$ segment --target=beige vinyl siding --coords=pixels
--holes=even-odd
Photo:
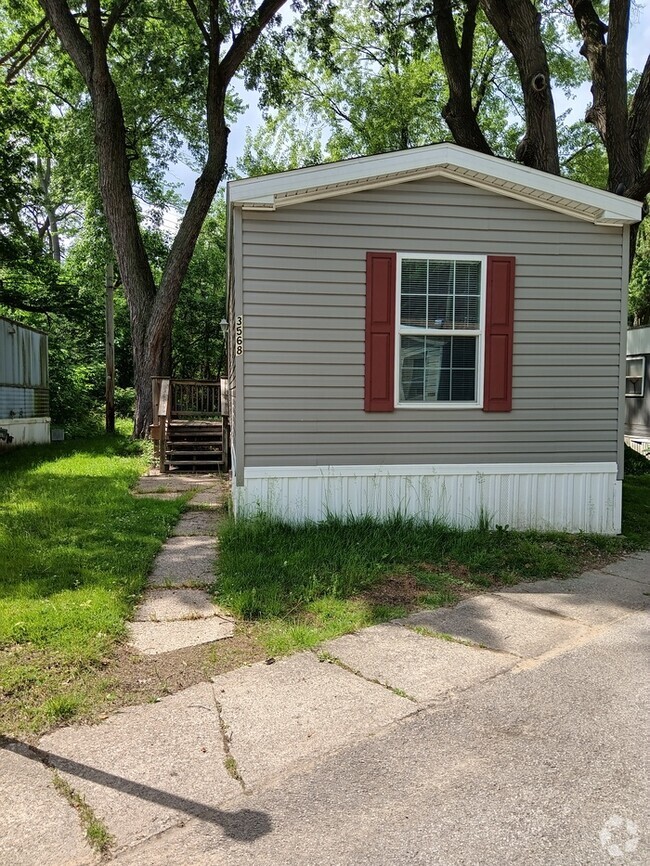
[[[437,179],[413,182],[279,209],[273,213],[243,212],[242,241],[243,312],[245,323],[244,384],[244,445],[246,466],[358,464],[533,462],[616,461],[617,451],[622,253],[622,229],[601,227],[453,181]],[[401,408],[391,413],[364,413],[365,255],[367,251],[515,255],[516,267],[513,408],[511,413],[484,413],[481,409]]]

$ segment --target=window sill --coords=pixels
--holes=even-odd
[[[439,409],[448,410],[461,409],[465,410],[470,409],[483,409],[483,403],[442,402],[416,403],[395,403],[395,409]]]

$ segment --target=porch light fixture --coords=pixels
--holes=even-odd
[[[220,327],[222,334],[224,338],[225,339],[228,329],[228,324],[227,319],[223,318],[220,322]]]

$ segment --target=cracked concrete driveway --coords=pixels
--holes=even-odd
[[[206,866],[241,863],[270,864],[499,864],[644,864],[648,862],[648,790],[643,768],[647,736],[647,607],[650,591],[650,552],[572,580],[539,582],[472,598],[452,608],[430,611],[328,642],[320,651],[236,670],[150,705],[128,708],[96,726],[71,726],[44,737],[36,750],[15,743],[0,751],[2,866],[89,864],[99,860],[83,840],[74,812],[50,785],[54,770],[85,800],[116,840],[107,858],[122,866]]]

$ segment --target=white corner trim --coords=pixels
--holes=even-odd
[[[469,527],[477,525],[480,519],[487,519],[493,527],[500,525],[513,528],[618,534],[621,526],[622,483],[617,480],[617,465],[612,463],[561,463],[456,465],[432,464],[398,465],[254,467],[244,469],[244,486],[232,488],[236,515],[265,513],[293,523],[309,520],[321,521],[331,514],[346,516],[370,515],[380,518],[400,513],[422,520],[439,519],[451,525]]]

